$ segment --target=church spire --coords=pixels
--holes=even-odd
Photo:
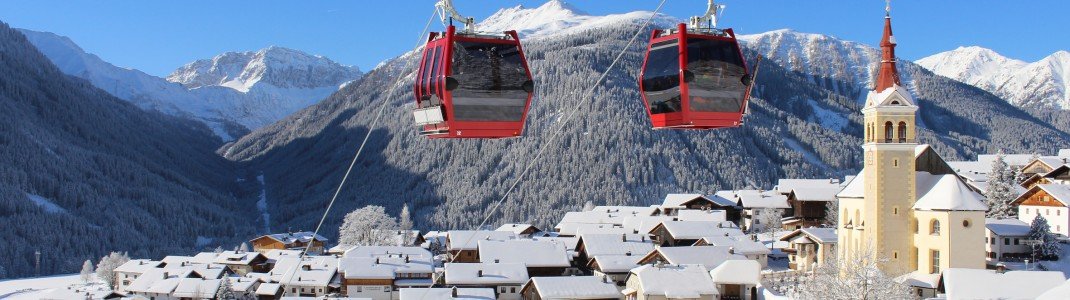
[[[895,85],[901,85],[898,73],[896,67],[896,57],[894,51],[896,44],[894,36],[892,33],[890,11],[890,0],[886,8],[886,14],[883,35],[880,44],[882,56],[876,83],[874,90],[880,92]]]

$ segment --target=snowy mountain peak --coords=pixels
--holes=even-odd
[[[986,90],[1003,98],[1016,105],[1035,107],[1052,107],[1070,110],[1070,85],[1068,81],[1070,74],[1070,53],[1064,50],[1056,52],[1036,62],[1031,63],[1003,56],[993,50],[976,46],[968,46],[932,55],[917,61],[918,64],[936,73]]]
[[[575,32],[602,26],[623,24],[621,22],[634,22],[648,18],[652,12],[635,12],[623,14],[600,16],[593,16],[561,0],[551,0],[536,8],[525,8],[521,6],[500,9],[475,27],[481,32],[499,32],[511,30],[515,30],[524,38],[542,37]],[[655,22],[660,24],[676,22],[672,18],[660,16]]]
[[[179,68],[167,77],[168,81],[179,83],[191,89],[209,86],[220,86],[229,88],[245,93],[261,82],[280,88],[291,88],[308,89],[329,86],[336,86],[359,77],[362,73],[357,67],[341,65],[324,57],[311,55],[301,51],[277,46],[271,46],[254,52],[227,52],[208,59],[198,60]]]

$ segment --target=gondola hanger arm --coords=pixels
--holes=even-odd
[[[435,5],[438,14],[443,24],[448,26],[451,20],[457,20],[462,22],[465,24],[464,31],[467,33],[475,33],[475,22],[473,17],[467,17],[463,16],[457,11],[452,2],[452,0],[439,0]]]
[[[703,15],[691,17],[689,26],[692,28],[711,29],[717,28],[717,20],[720,14],[722,14],[726,6],[722,4],[716,4],[714,0],[708,0],[707,11]]]

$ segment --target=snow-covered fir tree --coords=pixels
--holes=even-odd
[[[907,285],[896,280],[897,274],[885,274],[879,269],[879,265],[888,259],[881,258],[874,250],[857,251],[850,257],[839,258],[834,255],[827,259],[810,274],[804,274],[799,283],[790,294],[794,299],[805,300],[828,299],[859,299],[863,300],[876,299],[914,299],[912,289]]]
[[[594,210],[595,206],[593,202],[589,200],[587,201],[586,201],[583,207],[582,211],[590,211]]]
[[[110,254],[101,258],[98,263],[96,269],[97,278],[106,283],[109,287],[115,288],[116,283],[114,270],[131,259],[125,252],[111,252]]]
[[[766,208],[758,211],[756,226],[751,226],[756,228],[758,233],[765,233],[770,235],[775,240],[777,232],[781,230],[783,225],[782,220],[782,214],[779,209],[771,208]],[[771,243],[769,247],[773,247]]]
[[[394,245],[396,241],[398,225],[398,221],[386,213],[383,206],[370,205],[353,211],[347,214],[344,219],[342,225],[339,229],[339,244],[361,246],[384,245]]]
[[[220,300],[236,300],[238,299],[237,295],[233,292],[232,284],[229,277],[225,277],[221,279],[221,282],[215,294],[215,299]]]
[[[992,169],[988,175],[988,188],[985,192],[989,209],[985,217],[992,218],[1004,219],[1016,215],[1016,211],[1011,204],[1017,196],[1014,187],[1017,177],[1016,172],[1005,162],[1005,155],[1001,149],[992,165]]]
[[[1032,222],[1029,233],[1032,240],[1036,241],[1037,244],[1033,246],[1033,254],[1037,259],[1044,260],[1057,260],[1060,252],[1060,246],[1056,238],[1055,234],[1051,232],[1050,226],[1045,218],[1038,214]]]
[[[838,226],[839,214],[839,209],[838,200],[836,201],[831,201],[827,203],[825,211],[826,215],[824,221],[824,222],[832,227],[836,228]]]
[[[414,229],[414,224],[410,213],[408,204],[406,202],[403,206],[401,211],[399,215],[399,226],[401,230],[406,231]]]
[[[249,251],[249,247],[247,243],[244,242],[239,246],[238,251],[239,251],[244,253]]]
[[[83,283],[87,283],[92,280],[92,276],[94,272],[94,267],[91,260],[87,259],[83,264],[81,269],[79,278]]]

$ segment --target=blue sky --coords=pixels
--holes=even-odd
[[[273,45],[288,47],[326,56],[343,64],[356,65],[366,70],[384,60],[410,49],[432,10],[434,0],[372,1],[284,1],[280,0],[240,1],[148,1],[118,0],[112,1],[0,0],[0,20],[14,27],[53,32],[70,37],[86,50],[116,65],[140,69],[150,74],[161,76],[188,62],[228,51],[250,51]],[[1028,61],[1035,61],[1058,50],[1070,50],[1070,35],[1064,13],[1070,11],[1070,0],[1012,1],[973,0],[969,1],[921,0],[900,0],[893,3],[894,24],[901,58],[916,59],[964,45],[976,45],[991,48],[1004,55]],[[786,28],[829,35],[875,45],[879,39],[884,0],[831,0],[811,1],[789,0],[723,0],[729,6],[721,24],[744,34]],[[573,0],[567,2],[591,14],[599,15],[654,9],[657,0]],[[454,0],[463,14],[485,18],[500,8],[518,5],[535,8],[546,0]],[[663,12],[681,19],[704,10],[705,0],[669,0]],[[442,28],[437,22],[431,25],[433,30]]]

